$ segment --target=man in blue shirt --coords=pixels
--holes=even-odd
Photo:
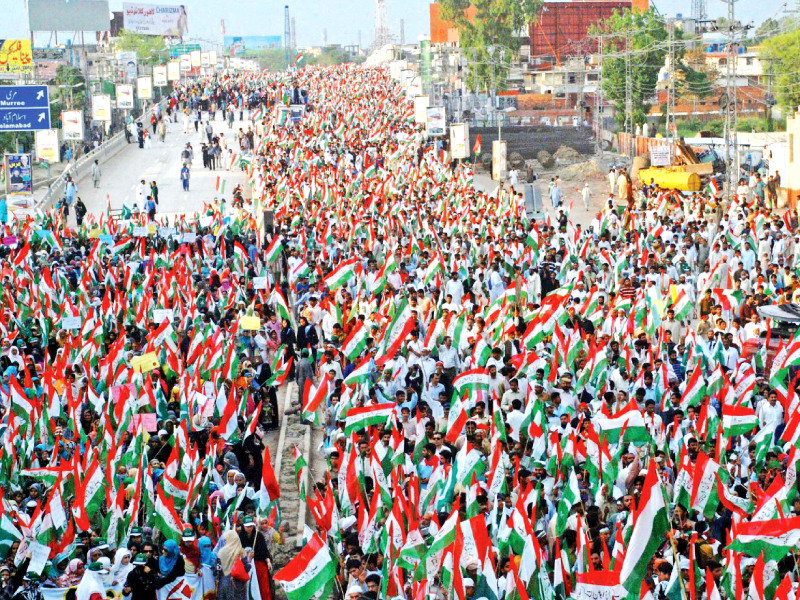
[[[180,178],[182,182],[183,186],[183,190],[189,192],[189,185],[190,173],[189,169],[185,163],[182,169],[181,168]]]
[[[144,209],[148,214],[150,221],[155,220],[156,206],[152,196],[148,196],[144,204]]]
[[[556,209],[560,206],[563,201],[563,193],[557,184],[550,187],[550,198],[554,209]]]

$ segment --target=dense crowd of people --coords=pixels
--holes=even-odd
[[[690,195],[662,189],[609,176],[610,195],[585,227],[569,218],[574,195],[555,177],[549,185],[554,207],[542,219],[528,213],[519,189],[477,192],[469,162],[453,160],[446,142],[427,138],[402,87],[382,69],[341,66],[203,80],[175,88],[168,114],[247,111],[254,124],[222,167],[244,171],[248,183],[231,204],[211,196],[204,212],[160,223],[157,215],[137,214],[123,220],[88,214],[75,230],[56,211],[9,223],[2,248],[4,291],[0,315],[3,422],[0,462],[4,470],[0,540],[5,595],[86,600],[111,595],[144,600],[221,596],[225,600],[268,600],[281,588],[291,600],[319,598],[370,599],[636,598],[673,599],[795,598],[800,521],[796,476],[798,425],[796,381],[800,344],[791,325],[758,309],[799,300],[797,213],[777,214],[745,186],[725,203],[714,188]],[[296,483],[308,520],[303,549],[285,565],[272,565],[274,546],[284,542],[279,496],[285,481],[274,469],[263,434],[279,424],[277,389],[296,381],[299,409],[321,438],[325,472],[309,472],[310,458],[295,450]]]

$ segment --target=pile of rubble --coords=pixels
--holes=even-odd
[[[607,170],[596,157],[592,159],[584,162],[579,162],[565,167],[558,171],[562,179],[566,181],[570,181],[592,179],[604,176]]]
[[[554,157],[558,165],[572,165],[582,161],[582,155],[569,146],[563,145],[554,153]]]

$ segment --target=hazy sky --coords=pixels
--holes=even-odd
[[[371,42],[375,10],[375,0],[173,0],[164,4],[186,4],[188,13],[190,36],[221,41],[220,19],[224,18],[228,35],[282,35],[284,28],[284,6],[288,3],[291,15],[296,18],[296,34],[298,46],[319,45],[323,43],[323,30],[327,29],[327,43],[353,44],[357,42],[359,29],[362,35],[362,44],[366,46]],[[419,34],[429,34],[428,0],[386,0],[389,26],[393,34],[399,35],[401,18],[405,20],[405,34],[407,42],[415,40]],[[0,25],[0,39],[27,36],[27,15],[25,0],[3,0],[4,16]],[[747,22],[752,20],[757,24],[781,11],[785,4],[782,0],[742,0],[736,3],[737,18]],[[655,6],[670,17],[678,13],[689,14],[692,0],[655,0]],[[726,5],[719,0],[708,0],[708,12],[711,17],[727,15]],[[122,10],[122,0],[110,0],[110,10]],[[37,45],[47,41],[37,37]],[[790,0],[790,7],[794,9],[794,0]]]

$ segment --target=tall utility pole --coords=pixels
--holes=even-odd
[[[670,143],[669,145],[671,157],[674,150],[675,139],[677,131],[675,120],[675,22],[671,18],[667,24],[668,30],[668,44],[669,62],[666,119],[666,136]]]
[[[405,43],[404,21],[404,20],[405,19],[401,19],[400,22],[400,45],[404,45]]]
[[[697,22],[705,20],[707,18],[706,5],[706,0],[692,0],[692,10],[691,14],[693,19]]]
[[[734,20],[735,16],[735,0],[724,0],[728,6],[728,40],[726,74],[726,93],[724,134],[725,138],[725,199],[730,202],[732,193],[736,186],[739,171],[738,130],[738,112],[736,87],[736,70],[737,50],[735,43],[736,28]]]
[[[296,21],[295,17],[291,17],[291,47],[294,52],[297,48],[296,35]]]
[[[768,61],[767,85],[767,89],[764,100],[765,108],[765,123],[766,131],[771,131],[772,129],[773,107],[775,103],[773,92],[773,80],[774,76],[773,65],[773,58],[760,57],[760,61]]]
[[[327,33],[327,28],[324,28],[323,31],[323,46],[325,46],[325,48],[328,44]]]
[[[387,17],[386,5],[385,0],[376,0],[376,10],[374,28],[374,42],[373,42],[375,49],[380,48],[390,43],[390,38]]]
[[[286,68],[288,69],[290,65],[291,39],[291,26],[290,21],[289,6],[285,4],[285,21],[284,40],[285,54]]]
[[[626,28],[625,35],[625,115],[624,129],[625,128],[625,133],[632,134],[633,129],[632,108],[632,92],[631,69],[631,57],[629,45],[630,39],[630,33]]]
[[[602,34],[598,36],[599,72],[597,88],[595,94],[595,99],[594,122],[596,131],[595,140],[595,154],[599,155],[602,154],[603,111],[603,45],[604,37]]]

